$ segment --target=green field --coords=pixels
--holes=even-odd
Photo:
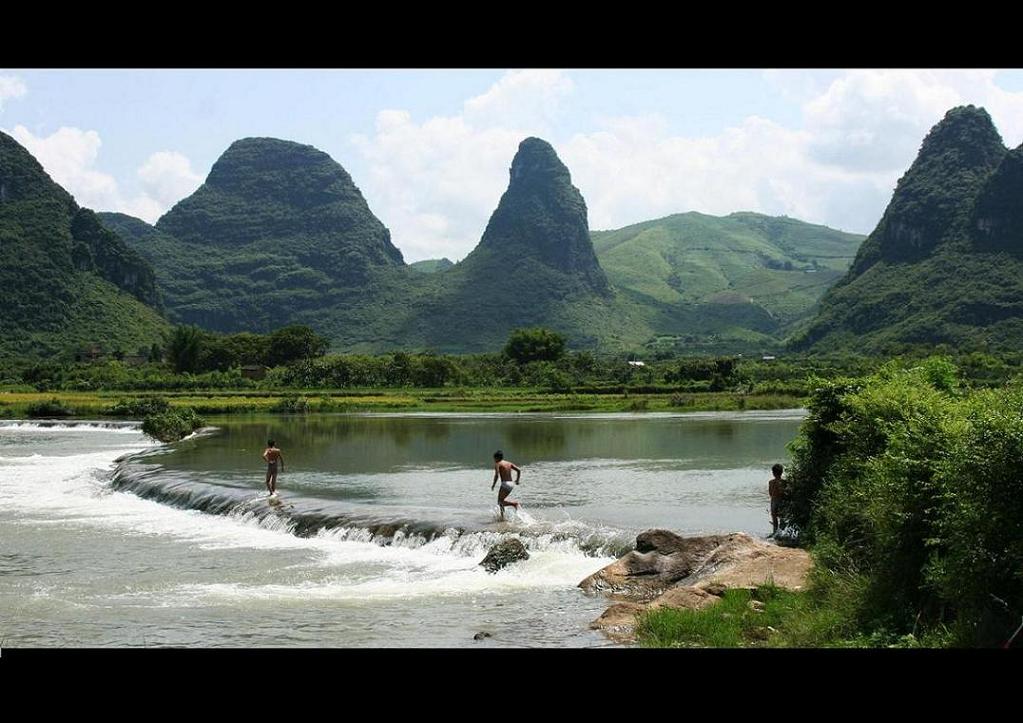
[[[370,389],[339,392],[335,390],[312,390],[281,392],[240,391],[182,392],[0,392],[0,418],[27,418],[32,405],[56,399],[76,417],[111,417],[110,408],[118,401],[160,396],[166,398],[175,407],[191,407],[201,414],[293,413],[297,410],[328,413],[412,411],[453,412],[673,412],[796,408],[802,404],[801,396],[786,394],[738,394],[729,392],[679,393],[558,394],[545,392],[541,389],[441,389]]]

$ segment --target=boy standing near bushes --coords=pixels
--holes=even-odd
[[[775,464],[772,468],[773,478],[769,481],[770,511],[773,527],[773,531],[769,537],[773,537],[777,535],[778,531],[778,504],[783,495],[783,485],[785,481],[782,477],[784,467],[780,464]]]

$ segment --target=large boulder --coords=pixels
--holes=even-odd
[[[598,592],[637,602],[648,602],[669,588],[695,574],[714,551],[728,541],[729,535],[719,535],[685,538],[665,530],[648,530],[637,537],[636,549],[582,581],[579,586],[589,592]]]
[[[521,541],[515,537],[502,541],[491,547],[486,556],[479,564],[489,572],[494,573],[506,566],[517,561],[529,559],[529,555]]]
[[[683,537],[665,530],[648,530],[637,536],[636,549],[582,581],[579,586],[589,592],[608,594],[614,598],[648,603],[670,588],[678,586],[702,586],[722,581],[728,587],[755,587],[771,580],[778,585],[798,589],[809,568],[809,557],[805,551],[792,548],[785,548],[758,540],[745,533],[691,537]]]

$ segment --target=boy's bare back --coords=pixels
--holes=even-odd
[[[511,481],[512,477],[512,469],[518,469],[514,464],[506,460],[502,460],[495,463],[498,472],[502,481]]]

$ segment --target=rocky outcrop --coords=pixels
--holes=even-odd
[[[689,538],[684,538],[665,530],[651,530],[640,534],[637,538],[636,549],[581,582],[580,587],[589,592],[597,592],[636,602],[649,602],[671,587],[687,579],[696,573],[715,550],[728,543],[728,536],[723,535]]]
[[[648,530],[637,536],[636,549],[582,581],[579,586],[588,592],[606,594],[616,601],[590,626],[623,643],[633,639],[636,617],[644,611],[661,607],[700,609],[717,602],[725,590],[731,588],[752,588],[770,582],[781,587],[798,590],[803,587],[811,565],[809,555],[804,550],[782,547],[756,539],[745,533],[691,537],[683,537],[666,530]]]
[[[491,547],[486,556],[479,564],[489,572],[494,573],[508,565],[519,561],[529,559],[529,555],[521,541],[515,538],[511,538],[500,542]]]

